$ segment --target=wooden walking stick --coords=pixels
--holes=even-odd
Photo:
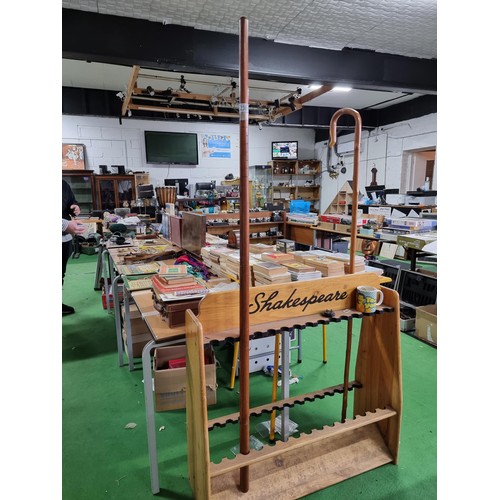
[[[349,115],[353,117],[355,121],[354,152],[353,179],[353,183],[352,188],[354,193],[352,203],[351,229],[349,273],[354,274],[356,249],[357,228],[359,181],[359,166],[361,133],[361,118],[359,112],[350,108],[342,108],[335,112],[330,123],[330,138],[329,147],[332,148],[336,142],[336,128],[338,119],[343,115]],[[345,422],[347,410],[348,398],[349,374],[352,339],[352,318],[349,318],[347,326],[347,332],[346,353],[344,373],[343,401],[342,410],[342,422]]]
[[[248,128],[249,106],[248,69],[248,20],[244,17],[240,17],[240,58],[239,65],[240,99],[239,133],[240,141],[240,271],[240,299],[239,303],[240,317],[240,453],[245,455],[250,453],[250,430],[249,415],[250,411],[249,384],[249,295],[250,282],[249,261],[249,196],[248,187],[249,183],[248,168]],[[249,465],[240,468],[240,491],[249,492]]]

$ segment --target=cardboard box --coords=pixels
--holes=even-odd
[[[337,231],[349,233],[351,232],[351,226],[352,225],[336,223],[338,224],[335,224],[335,230]]]
[[[168,368],[170,360],[177,360],[186,357],[186,345],[158,348],[155,350],[153,371],[156,408],[157,412],[186,408],[186,393],[187,383],[186,368]],[[216,391],[217,387],[216,380],[216,373],[215,354],[211,345],[205,346],[205,368],[207,405],[216,404]]]
[[[331,222],[324,222],[322,221],[317,224],[317,229],[322,229],[331,230],[331,231],[335,230],[335,223]]]
[[[142,352],[146,344],[153,339],[149,331],[146,333],[138,334],[131,336],[132,342],[132,354],[133,358],[138,358],[142,356]],[[122,336],[125,348],[125,352],[128,353],[128,346],[127,337],[124,329],[122,329]]]
[[[322,222],[327,222],[335,224],[340,224],[342,219],[342,215],[336,214],[324,214],[319,216],[319,220]]]
[[[142,335],[150,332],[146,323],[143,319],[135,304],[130,304],[130,313],[131,335],[133,336]],[[126,324],[124,316],[124,306],[121,307],[122,316],[124,319],[123,324],[125,330],[126,328]]]
[[[429,305],[421,306],[416,308],[416,335],[421,338],[433,344],[437,345],[437,304],[431,304]]]
[[[104,288],[102,291],[101,297],[103,308],[103,309],[107,309],[107,299]],[[110,309],[114,309],[114,302],[113,295],[110,291],[108,295],[109,299]],[[118,296],[119,302],[123,302],[123,292],[119,292]]]

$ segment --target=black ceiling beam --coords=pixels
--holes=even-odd
[[[176,25],[166,25],[156,22],[62,8],[62,54],[64,58],[131,66],[135,64],[145,68],[192,73],[237,77],[239,68],[239,36],[212,32]],[[359,50],[349,50],[337,51],[282,44],[258,38],[249,38],[249,78],[259,80],[270,80],[304,85],[313,82],[324,83],[348,83],[358,89],[410,92],[435,95],[437,91],[437,60],[411,58]]]

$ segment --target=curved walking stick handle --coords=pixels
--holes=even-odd
[[[348,115],[353,117],[355,121],[354,154],[353,177],[353,194],[354,192],[352,207],[351,232],[350,253],[349,273],[353,274],[355,269],[355,258],[357,235],[357,215],[358,209],[359,177],[359,167],[360,151],[362,120],[359,112],[351,108],[341,108],[334,113],[330,122],[330,138],[329,147],[332,148],[335,144],[337,140],[336,134],[337,120],[343,115]]]

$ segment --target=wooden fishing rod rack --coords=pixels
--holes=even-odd
[[[354,391],[352,417],[332,425],[331,420],[324,427],[288,440],[265,446],[262,450],[237,455],[234,459],[223,458],[219,463],[210,463],[209,434],[210,429],[239,421],[239,412],[209,421],[206,402],[203,344],[239,338],[239,291],[232,291],[209,294],[200,302],[198,317],[188,310],[186,314],[187,370],[187,431],[189,480],[196,499],[257,498],[298,498],[385,464],[397,463],[401,420],[402,393],[399,315],[399,295],[394,291],[384,287],[384,302],[373,314],[363,314],[355,310],[356,288],[361,285],[380,287],[379,277],[371,272],[324,279],[251,288],[250,293],[250,338],[274,334],[295,329],[361,318],[361,329],[355,368],[355,380],[250,409],[251,416],[291,407],[311,402],[328,395],[343,394],[347,391]],[[245,467],[249,470],[249,489],[244,493],[240,487],[240,470]],[[334,318],[325,318],[321,313],[327,309],[334,310]]]

